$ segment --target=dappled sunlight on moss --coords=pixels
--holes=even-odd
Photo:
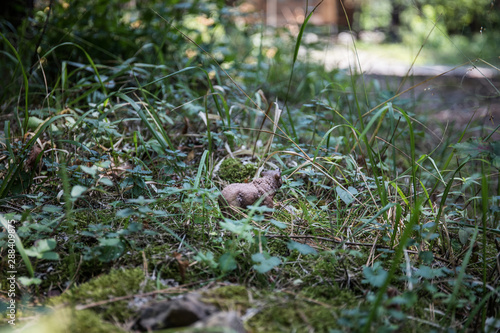
[[[114,269],[108,274],[102,275],[71,289],[61,296],[51,299],[49,303],[53,305],[60,304],[69,304],[73,306],[89,304],[101,301],[109,300],[111,298],[129,295],[133,295],[138,293],[152,290],[151,283],[145,280],[144,272],[139,268],[134,269]],[[129,319],[134,315],[134,310],[128,307],[128,300],[123,301],[111,302],[102,306],[98,307],[100,314],[106,319],[116,318],[121,321]]]

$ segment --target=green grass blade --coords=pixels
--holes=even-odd
[[[123,99],[128,102],[132,106],[146,126],[165,151],[169,149],[175,152],[175,148],[173,145],[169,137],[161,125],[161,121],[160,121],[158,116],[154,110],[150,110],[144,106],[153,120],[153,125],[148,118],[140,105],[135,101],[133,99],[122,93],[118,93],[117,96]]]
[[[483,299],[487,294],[487,289],[486,287],[488,282],[487,279],[488,270],[487,259],[487,224],[489,213],[489,183],[487,177],[489,169],[485,166],[485,162],[483,160],[482,165],[481,200],[482,216],[482,273],[483,295]],[[486,316],[486,312],[487,308],[484,306],[483,311],[481,318],[481,327],[485,327]]]
[[[54,51],[59,48],[63,46],[72,46],[78,49],[84,54],[88,61],[95,75],[98,80],[100,88],[101,88],[104,95],[107,95],[107,90],[102,80],[96,65],[95,64],[91,57],[83,47],[77,44],[70,42],[66,42],[55,46],[45,53],[42,57],[42,58],[46,58]]]
[[[420,202],[415,202],[409,223],[405,227],[405,229],[399,241],[399,243],[394,255],[388,274],[383,284],[378,291],[375,300],[371,306],[371,308],[368,319],[362,331],[367,333],[371,331],[371,325],[376,316],[377,312],[382,301],[386,294],[386,291],[391,281],[399,266],[400,261],[403,256],[406,246],[407,242],[410,238],[413,231],[413,227],[417,224],[420,217],[421,211],[421,206]]]
[[[455,176],[469,161],[470,158],[466,158],[466,160],[459,165],[459,166],[453,173],[445,188],[441,197],[441,200],[438,211],[435,218],[435,224],[432,231],[430,232],[435,232],[439,224],[439,221],[441,217],[441,215],[446,204],[446,200],[447,198],[452,185],[453,185]],[[433,248],[434,244],[434,242],[433,241],[429,248]],[[443,243],[444,245],[444,240]]]
[[[208,150],[205,150],[200,160],[199,167],[198,165],[198,170],[196,176],[194,186],[195,189],[198,189],[200,184],[203,170],[206,166],[205,162],[209,152]]]
[[[463,287],[462,283],[465,277],[467,267],[471,257],[473,250],[479,231],[479,224],[476,224],[476,226],[468,247],[468,249],[460,266],[461,266],[456,279],[454,282],[454,286],[453,291],[448,300],[447,315],[441,319],[449,324],[453,322],[455,318],[455,312],[458,305],[457,298],[460,291]]]
[[[284,104],[283,108],[286,109],[290,124],[292,132],[294,138],[297,138],[297,134],[296,132],[293,118],[287,105],[288,98],[291,86],[294,71],[295,63],[296,63],[302,39],[303,34],[309,20],[315,11],[318,7],[318,6],[322,4],[323,0],[321,0],[308,15],[301,26],[297,38],[294,50],[292,65],[291,71],[290,73],[288,86]]]
[[[324,0],[322,0],[316,5],[306,18],[303,23],[299,31],[296,42],[294,52],[293,60],[293,64],[295,64],[296,60],[297,60],[298,54],[302,39],[303,34],[309,20],[317,8],[322,4]]]
[[[351,126],[343,124],[341,125],[337,125],[329,129],[325,134],[319,144],[318,144],[314,154],[312,162],[314,163],[318,155],[320,150],[324,143],[329,137],[332,132],[336,129],[343,126],[352,128],[352,126]]]
[[[393,207],[399,205],[396,203],[389,203],[377,212],[372,218],[361,225],[353,231],[353,237],[363,230],[372,223],[379,217],[385,213],[388,210]]]
[[[398,109],[404,117],[408,125],[409,133],[410,144],[411,168],[411,174],[413,187],[413,191],[414,205],[417,201],[417,183],[418,185],[417,172],[418,164],[416,163],[415,152],[415,138],[411,119],[403,109],[399,108]]]

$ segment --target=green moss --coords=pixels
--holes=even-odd
[[[257,169],[255,165],[251,164],[243,164],[240,160],[232,158],[228,158],[222,162],[219,171],[219,177],[231,183],[241,183],[252,180],[253,176],[254,176]]]
[[[23,332],[30,333],[64,333],[68,332],[77,333],[106,333],[125,332],[125,331],[111,324],[104,321],[95,313],[89,310],[83,310],[79,311],[67,308],[59,309],[52,314],[43,317],[34,324],[32,323],[27,325],[23,330]]]
[[[326,302],[331,305],[335,307],[356,307],[359,302],[357,295],[353,292],[349,290],[341,289],[337,286],[333,285],[317,285],[304,288],[302,293],[306,298],[313,299],[323,302]]]
[[[306,292],[299,292],[293,294],[275,291],[269,292],[240,285],[233,285],[205,291],[203,295],[203,301],[215,305],[224,310],[234,310],[245,313],[248,308],[258,308],[260,312],[246,322],[247,330],[254,332],[305,332],[310,331],[311,327],[318,332],[326,332],[330,329],[341,328],[337,322],[343,310],[358,307],[359,299],[351,292],[347,290],[343,291],[336,287],[328,287],[324,285],[308,288]]]
[[[333,307],[326,305],[317,304],[313,302],[309,302],[299,296],[297,297],[292,297],[286,294],[278,293],[279,294],[270,295],[269,299],[265,302],[266,306],[247,323],[252,332],[289,332],[293,331],[300,332],[305,332],[313,330],[316,332],[328,332],[329,329],[340,328],[337,321],[340,316],[341,310],[345,307]]]
[[[110,299],[111,298],[140,293],[141,285],[144,281],[144,272],[139,268],[125,270],[113,270],[108,274],[100,276],[85,283],[50,301],[52,305],[63,303],[78,304],[87,304]],[[128,301],[119,301],[117,302],[112,302],[96,308],[102,314],[104,319],[108,319],[115,318],[121,321],[125,321],[132,317],[134,313],[127,306]],[[151,288],[145,288],[141,291],[148,291],[153,289]]]
[[[240,285],[234,285],[232,286],[225,286],[207,291],[203,293],[203,301],[213,304],[220,308],[224,310],[234,310],[235,306],[241,309],[246,309],[252,306],[249,300],[249,293],[248,289],[244,286]]]

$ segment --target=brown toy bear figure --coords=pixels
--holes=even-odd
[[[222,195],[219,199],[220,204],[223,206],[227,205],[241,208],[245,208],[250,205],[252,205],[264,195],[265,197],[261,204],[271,208],[274,206],[273,199],[275,193],[282,185],[281,173],[279,169],[262,172],[262,177],[255,179],[249,183],[236,183],[226,186],[222,191]]]

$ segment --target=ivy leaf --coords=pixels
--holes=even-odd
[[[227,272],[235,270],[237,268],[237,264],[236,261],[230,253],[224,253],[219,259],[219,266],[222,271],[223,272]]]
[[[381,287],[384,283],[388,276],[388,272],[381,266],[380,262],[375,262],[373,266],[369,267],[367,266],[363,268],[363,274],[365,275],[365,279],[361,282],[365,283],[368,283],[373,286],[376,287]]]
[[[36,247],[39,252],[44,252],[52,250],[55,248],[57,243],[56,243],[55,239],[41,239],[43,240],[39,240]]]
[[[113,186],[113,183],[111,179],[107,177],[103,177],[99,179],[99,182],[107,186]]]
[[[355,199],[354,197],[358,194],[358,192],[356,188],[350,186],[348,187],[348,191],[345,190],[339,186],[337,186],[336,189],[337,194],[342,201],[347,205],[351,204]]]
[[[156,201],[156,199],[147,199],[143,196],[142,195],[135,199],[130,199],[126,201],[129,203],[131,203],[143,206],[146,205],[157,202]]]
[[[428,266],[422,265],[415,271],[415,276],[417,276],[421,277],[425,279],[433,279],[438,277],[442,277],[446,275],[446,272],[442,269],[444,268],[432,268]]]
[[[219,223],[222,228],[230,232],[243,236],[248,236],[248,232],[252,229],[252,227],[246,223],[242,223],[237,221],[233,221],[228,219],[227,218],[225,222],[221,222]]]
[[[71,191],[71,196],[74,198],[79,198],[87,189],[88,188],[80,185],[77,185],[73,187]]]
[[[136,232],[142,230],[142,226],[143,227],[141,223],[133,222],[127,227],[128,231],[132,232]]]
[[[210,267],[214,269],[215,268],[219,265],[218,264],[214,259],[214,256],[212,252],[208,251],[209,252],[203,252],[201,251],[197,253],[194,258],[195,260],[203,262],[210,266]]]
[[[458,233],[459,239],[462,244],[463,245],[467,244],[468,241],[470,237],[473,233],[474,232],[472,229],[468,228],[462,228],[464,229],[459,229]]]
[[[268,254],[269,253],[263,252],[265,253],[256,253],[252,255],[252,259],[253,261],[259,263],[254,265],[253,264],[253,268],[260,273],[265,273],[277,266],[281,264],[281,260],[277,257],[273,257]]]
[[[460,157],[465,157],[469,156],[473,158],[480,156],[486,156],[490,160],[492,164],[495,168],[500,169],[500,141],[488,142],[484,141],[479,138],[472,138],[467,141],[468,142],[458,143],[453,146]]]
[[[86,173],[92,176],[93,177],[95,177],[97,173],[97,167],[95,166],[89,167],[82,165],[80,165],[81,170]]]
[[[118,238],[99,238],[100,246],[98,247],[100,254],[98,257],[100,261],[105,262],[109,262],[117,259],[121,256],[125,249],[124,243]]]
[[[44,252],[41,256],[42,259],[51,260],[59,260],[60,258],[58,254],[58,253],[50,251],[51,252]]]
[[[101,168],[105,168],[105,169],[110,167],[111,165],[111,161],[109,160],[105,160],[107,161],[101,161],[96,163],[96,166]]]
[[[22,276],[18,278],[19,282],[25,286],[29,286],[33,284],[36,285],[42,284],[41,283],[41,279],[37,278],[30,278]]]
[[[135,210],[131,208],[124,208],[126,209],[122,209],[118,211],[117,210],[116,217],[121,218],[126,218],[130,216],[135,214]]]
[[[496,155],[493,159],[492,163],[495,168],[500,169],[500,155]]]
[[[55,260],[59,260],[58,254],[51,251],[56,247],[56,243],[55,239],[42,239],[37,241],[35,246],[24,250],[28,256],[35,257],[41,259]]]
[[[433,253],[430,251],[422,251],[419,253],[419,257],[424,263],[428,264],[431,264],[434,259]]]
[[[295,250],[299,251],[299,252],[304,255],[311,254],[317,255],[317,251],[315,249],[308,245],[297,242],[290,240],[287,244],[288,249],[292,251]]]

